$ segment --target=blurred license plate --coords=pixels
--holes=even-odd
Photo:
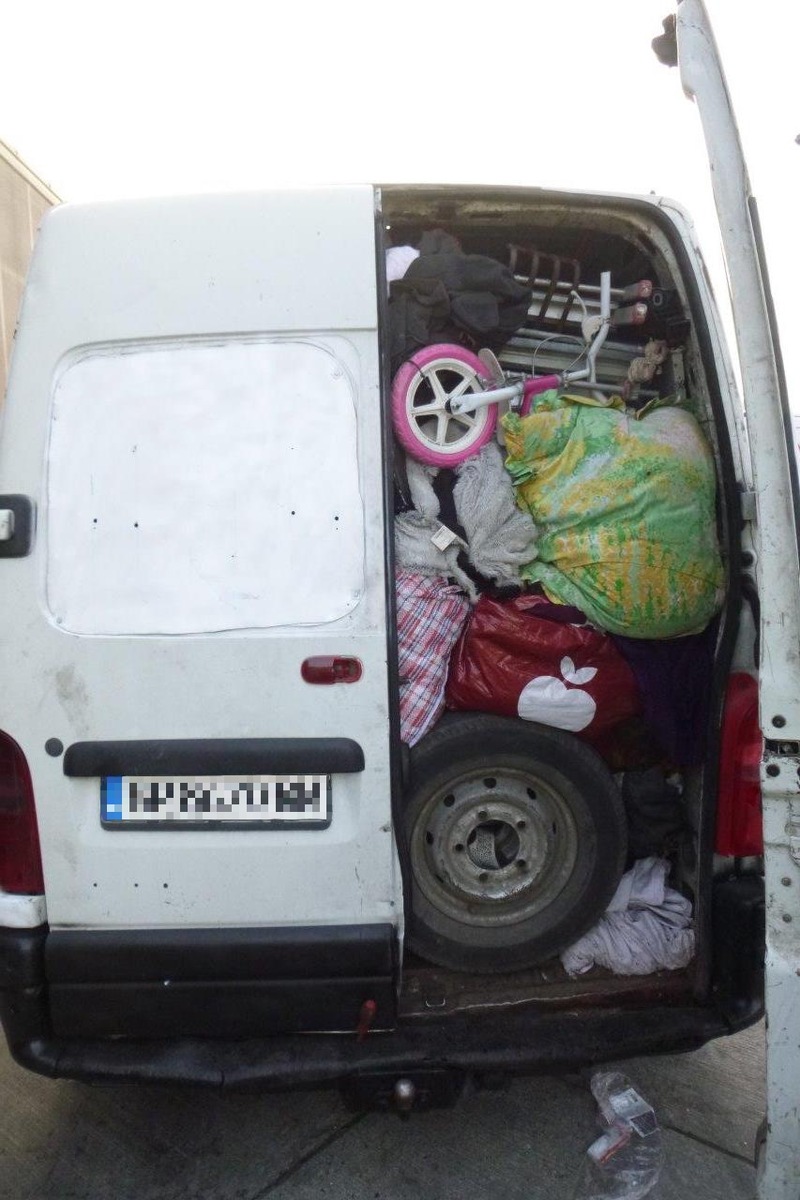
[[[139,825],[208,826],[222,823],[260,827],[269,826],[296,826],[321,828],[330,824],[330,777],[323,775],[255,775],[216,777],[106,777],[101,782],[101,820],[104,825],[114,827]]]

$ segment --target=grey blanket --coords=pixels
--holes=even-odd
[[[398,567],[431,575],[443,575],[455,579],[474,602],[478,596],[475,586],[456,561],[460,551],[465,550],[470,562],[480,574],[501,585],[518,584],[520,568],[536,557],[536,528],[531,518],[516,508],[511,480],[505,469],[501,450],[493,441],[456,469],[457,478],[453,493],[457,516],[466,536],[466,545],[457,539],[441,550],[432,540],[442,529],[439,519],[439,502],[432,483],[438,469],[424,466],[409,458],[406,463],[413,510],[397,516],[395,522],[395,552]]]

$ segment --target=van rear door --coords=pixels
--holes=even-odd
[[[758,214],[715,41],[702,0],[682,0],[677,9],[677,52],[684,91],[697,101],[707,145],[728,273],[740,363],[755,493],[752,521],[752,546],[761,613],[759,679],[760,720],[765,742],[761,773],[764,824],[767,913],[768,1110],[769,1133],[760,1173],[760,1195],[768,1200],[796,1200],[800,1183],[800,1130],[796,1109],[797,1080],[800,1075],[800,688],[800,575],[797,539],[798,493],[793,433],[758,223]]]
[[[135,1032],[123,1011],[100,1029],[85,1016],[86,988],[167,974],[168,982],[345,980],[339,1012],[331,990],[303,1014],[297,995],[253,1009],[257,1029],[354,1027],[369,987],[351,987],[353,979],[377,978],[387,999],[377,1023],[390,1022],[394,946],[402,903],[391,824],[383,470],[373,190],[363,187],[60,208],[45,221],[32,267],[12,370],[0,460],[0,492],[30,500],[38,520],[28,553],[0,560],[0,728],[20,746],[30,766],[38,814],[50,931],[47,956],[54,1023],[64,1033]],[[152,1012],[139,1033],[171,1032]],[[163,950],[160,967],[145,967],[148,942]],[[194,1031],[217,1032],[213,1020],[197,1016]]]

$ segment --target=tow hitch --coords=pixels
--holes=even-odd
[[[453,1106],[461,1093],[466,1079],[463,1072],[441,1068],[433,1068],[402,1074],[394,1072],[371,1072],[354,1075],[342,1082],[341,1091],[346,1104],[353,1110],[375,1110],[387,1112],[393,1111],[404,1117],[408,1117],[412,1111],[422,1111]]]

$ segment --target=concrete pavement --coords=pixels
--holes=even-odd
[[[36,1077],[15,1066],[2,1047],[0,1061],[0,1200],[355,1200],[570,1200],[581,1173],[584,1149],[596,1135],[594,1103],[585,1085],[575,1077],[520,1080],[504,1091],[468,1094],[455,1108],[412,1116],[409,1121],[377,1114],[355,1115],[346,1110],[335,1093],[223,1095],[206,1091],[172,1088],[94,1087]],[[689,1055],[634,1060],[620,1065],[652,1102],[665,1132],[666,1163],[656,1200],[754,1200],[755,1178],[752,1160],[753,1140],[764,1110],[762,1025],[735,1037],[715,1042]]]

